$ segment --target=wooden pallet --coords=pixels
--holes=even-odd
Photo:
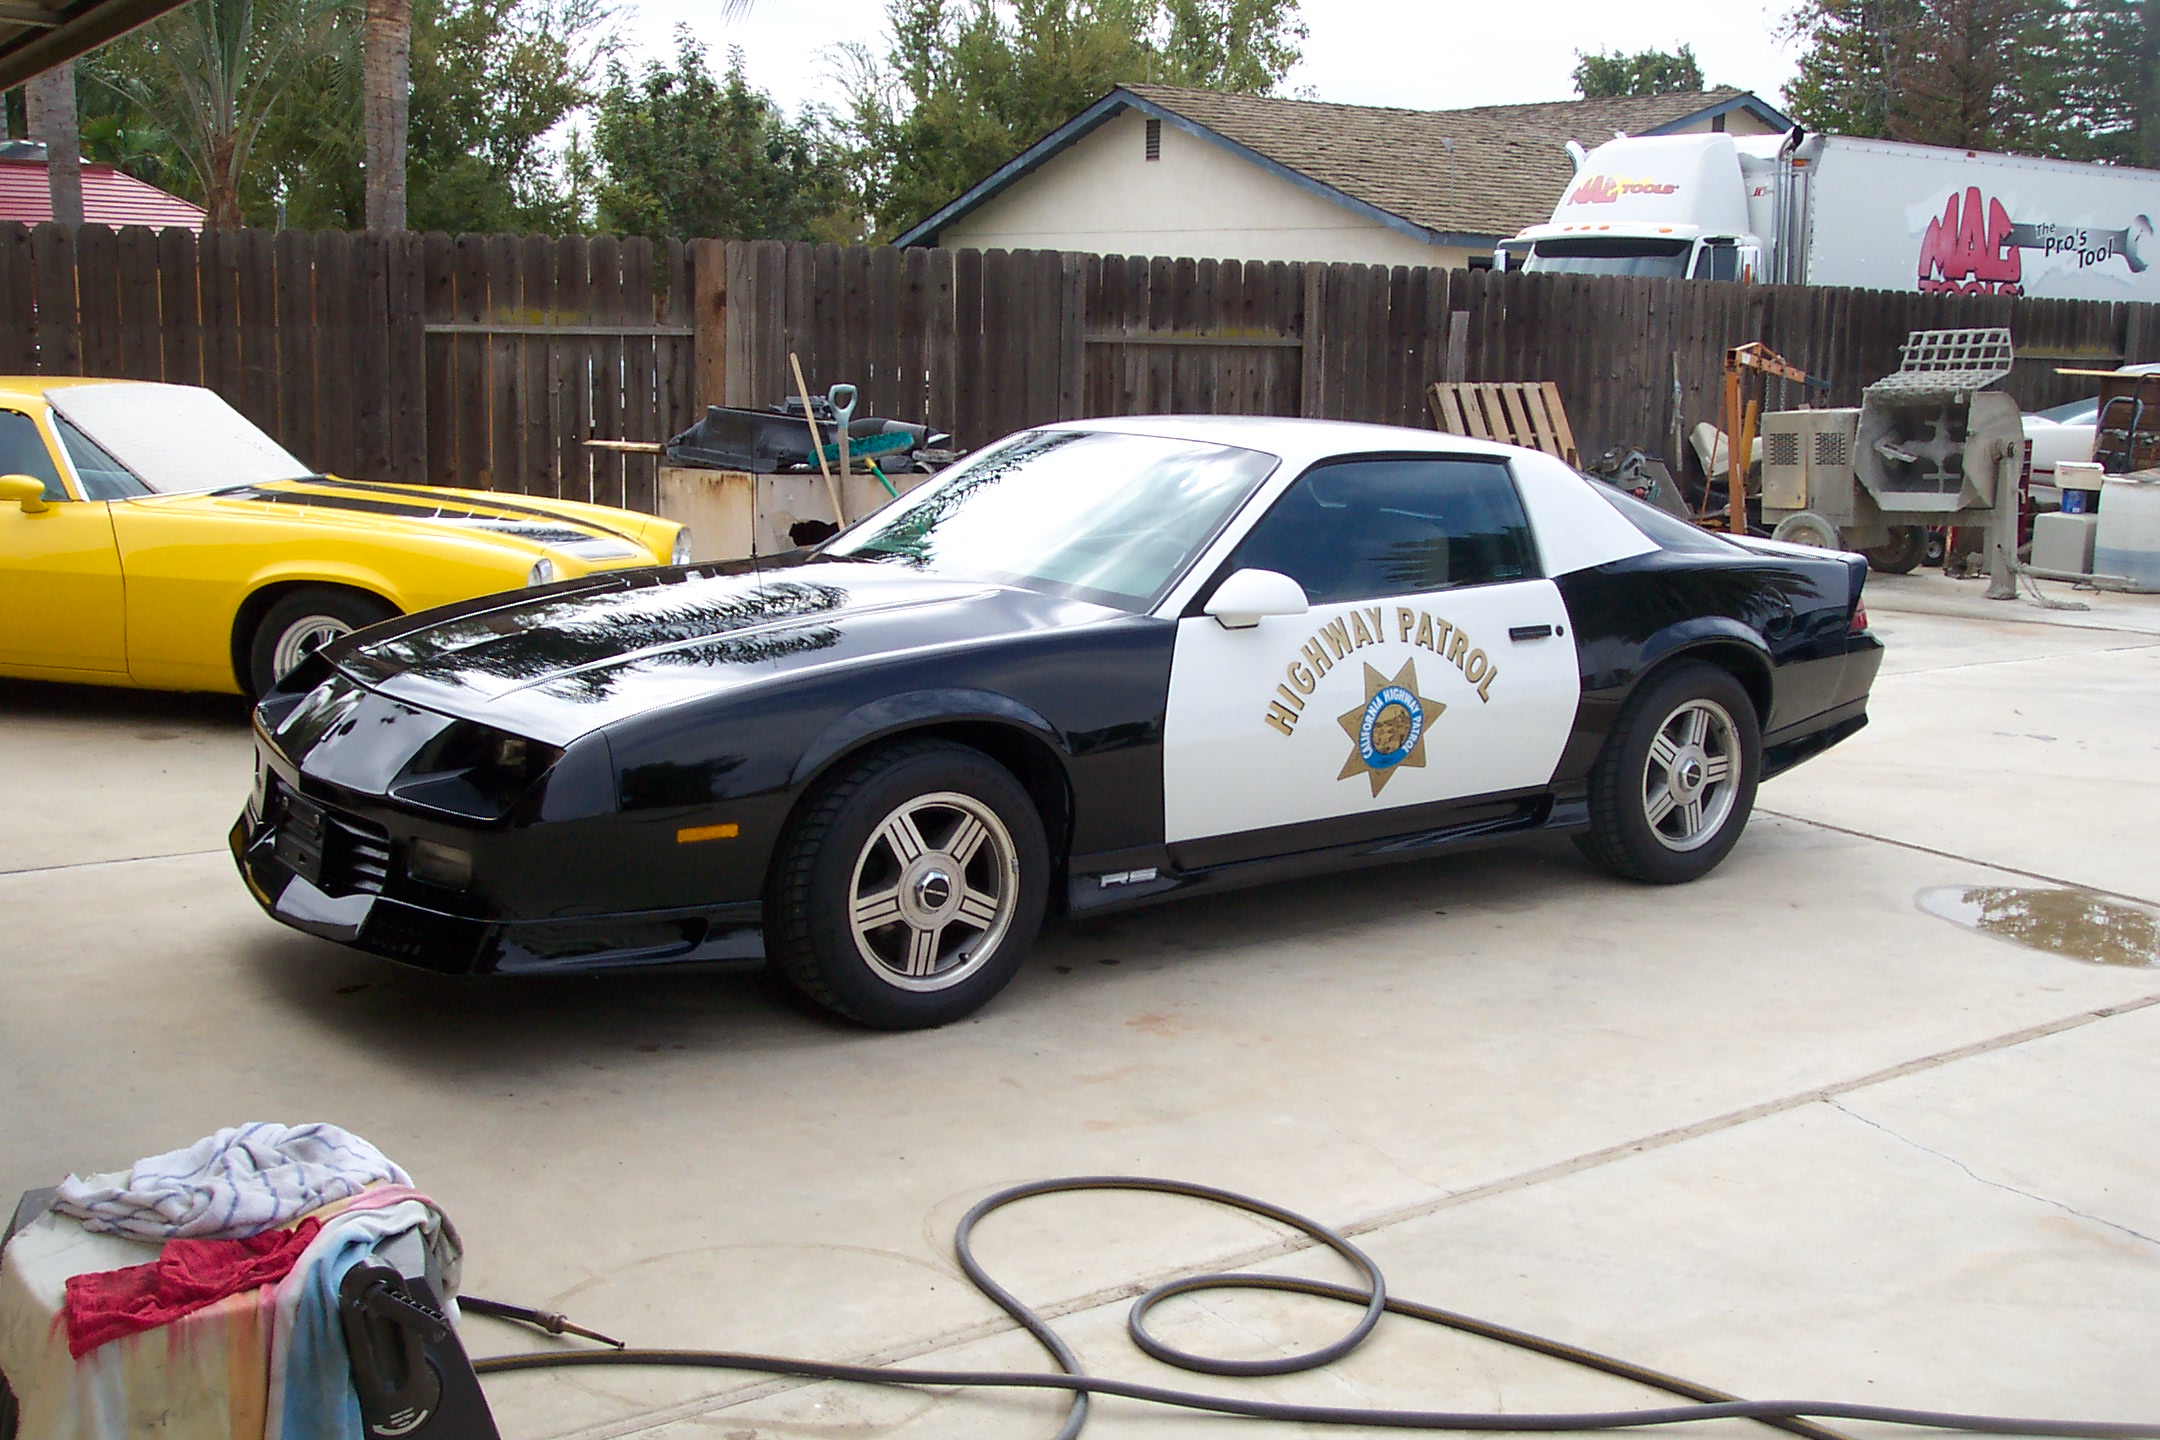
[[[1538,450],[1574,466],[1580,463],[1575,442],[1556,383],[1548,382],[1465,383],[1433,382],[1426,399],[1436,427],[1446,433],[1516,445]]]

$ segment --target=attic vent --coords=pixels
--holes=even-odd
[[[1149,162],[1159,161],[1161,157],[1161,145],[1162,123],[1160,119],[1149,118],[1145,122],[1145,160]]]

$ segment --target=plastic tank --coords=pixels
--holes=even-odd
[[[2136,476],[2109,476],[2104,480],[2095,541],[2093,568],[2095,574],[2124,577],[2147,589],[2160,591],[2160,476],[2150,472]]]

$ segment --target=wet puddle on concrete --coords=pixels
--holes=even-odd
[[[1941,886],[1923,890],[1915,897],[1921,910],[1970,929],[2052,953],[2099,964],[2135,967],[2160,966],[2160,912],[2079,889],[1993,886]]]

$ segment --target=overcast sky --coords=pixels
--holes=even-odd
[[[1691,43],[1710,84],[1730,84],[1756,91],[1776,104],[1793,70],[1793,53],[1769,36],[1789,0],[1728,0],[1680,4],[1636,0],[1303,0],[1308,31],[1304,60],[1289,76],[1289,90],[1336,102],[1434,108],[1574,98],[1570,77],[1577,50],[1669,48]],[[717,68],[730,45],[742,48],[750,78],[793,111],[809,99],[831,99],[823,50],[836,40],[859,39],[882,48],[885,0],[758,0],[750,18],[723,22],[716,0],[629,0],[625,7],[633,44],[647,52],[668,53],[674,25],[687,22],[711,50]]]

